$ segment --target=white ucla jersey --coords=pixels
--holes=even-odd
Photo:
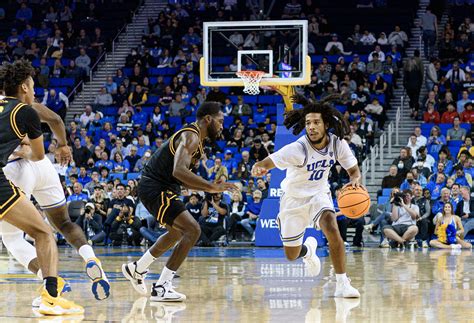
[[[329,134],[329,144],[322,150],[318,150],[313,147],[306,135],[301,137],[294,142],[283,147],[276,152],[270,155],[270,157],[277,168],[287,171],[285,179],[281,182],[281,187],[284,193],[296,197],[307,197],[330,192],[328,179],[331,167],[338,161],[341,166],[346,170],[358,164],[357,159],[353,154],[347,142],[338,138],[334,134]]]

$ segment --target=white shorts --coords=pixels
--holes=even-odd
[[[35,162],[23,159],[18,160],[8,163],[3,169],[5,176],[24,192],[27,198],[30,198],[32,194],[38,203],[41,209],[45,210],[58,207],[66,204],[66,200],[59,177],[53,165],[49,159],[45,157],[43,160]]]
[[[319,221],[321,214],[325,211],[330,211],[334,212],[334,207],[331,195],[331,192],[318,194],[312,197],[307,197],[299,198],[291,197],[286,194],[282,194],[280,201],[280,211],[277,217],[277,223],[279,227],[281,238],[284,246],[294,247],[302,245],[305,231],[308,226],[319,228]]]

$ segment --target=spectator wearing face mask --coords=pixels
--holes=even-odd
[[[392,163],[392,165],[394,165],[398,168],[398,172],[399,172],[401,176],[405,177],[407,172],[412,168],[414,161],[413,157],[409,156],[408,149],[403,147],[400,151],[400,153],[399,157],[395,158]]]

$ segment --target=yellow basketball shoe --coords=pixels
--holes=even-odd
[[[92,291],[94,295],[97,300],[104,300],[110,296],[110,284],[103,269],[102,268],[100,260],[96,258],[89,258],[86,264],[86,272],[88,276],[92,282]]]
[[[51,315],[56,316],[61,315],[80,314],[84,314],[84,308],[81,306],[60,296],[56,297],[52,297],[43,286],[41,294],[41,303],[39,309],[39,313],[45,315]]]
[[[62,296],[64,293],[71,292],[72,289],[71,288],[70,284],[61,277],[59,277],[57,278],[58,288],[58,295]],[[41,296],[38,296],[33,300],[32,305],[33,308],[39,308],[41,303]],[[38,292],[42,293],[41,292],[43,288],[43,284],[39,289],[38,287]]]

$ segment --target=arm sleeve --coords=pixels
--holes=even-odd
[[[283,147],[269,156],[277,168],[283,170],[291,166],[302,167],[306,165],[308,154],[307,150],[304,144],[299,141],[296,141]]]
[[[356,158],[353,154],[346,140],[338,140],[336,144],[337,145],[336,150],[337,148],[337,160],[344,169],[346,170],[358,165],[358,162]]]
[[[41,124],[39,117],[36,111],[32,107],[28,105],[23,107],[19,109],[16,115],[16,124],[21,134],[27,134],[30,139],[36,139],[42,135]]]

